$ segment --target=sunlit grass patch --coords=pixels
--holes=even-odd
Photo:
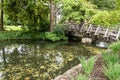
[[[4,30],[9,31],[13,31],[11,30],[17,31],[15,30],[19,31],[17,30],[22,30],[21,26],[14,26],[16,25],[11,26],[7,25],[3,27],[6,29]]]

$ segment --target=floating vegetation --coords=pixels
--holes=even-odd
[[[81,44],[71,43],[67,44],[69,43],[62,44],[45,42],[38,43],[34,43],[30,42],[26,44],[25,42],[23,43],[17,43],[6,45],[0,48],[0,58],[2,62],[1,62],[0,66],[4,69],[0,70],[4,73],[2,74],[3,80],[41,80],[49,80],[53,79],[60,74],[64,73],[66,71],[72,67],[78,64],[79,64],[79,60],[76,58],[81,56],[85,56],[87,57],[91,55],[85,48],[83,48]]]

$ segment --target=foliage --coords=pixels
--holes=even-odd
[[[120,18],[118,17],[120,17],[119,13],[120,11],[114,10],[116,11],[99,11],[94,15],[91,17],[90,22],[91,23],[99,25],[108,26],[112,26],[120,23]]]
[[[94,57],[90,57],[88,61],[86,61],[85,57],[83,57],[79,58],[79,59],[82,65],[84,71],[87,76],[89,76],[93,69],[95,61],[95,58]]]
[[[113,65],[119,61],[119,58],[118,54],[113,54],[107,53],[103,53],[102,56],[105,61],[108,67],[109,64],[111,64]]]
[[[115,42],[117,43],[112,43],[109,47],[108,49],[112,49],[111,53],[103,53],[102,56],[103,54],[103,59],[104,59],[107,65],[108,66],[104,65],[104,70],[103,71],[106,76],[111,80],[119,80],[120,78],[119,74],[120,76],[120,69],[119,71],[120,65],[119,53],[120,47],[120,42]]]
[[[110,63],[108,67],[105,67],[104,65],[104,71],[103,71],[106,76],[111,80],[120,80],[120,69],[119,71],[120,67],[120,64],[119,63],[115,63],[114,66],[111,62],[111,65]]]
[[[88,80],[88,77],[85,75],[80,74],[77,79],[78,80]]]
[[[18,39],[39,39],[46,40],[55,41],[64,40],[68,40],[66,39],[68,38],[63,35],[59,35],[59,37],[56,33],[50,32],[45,32],[31,31],[6,31],[2,32],[1,30],[0,35],[0,40],[5,40]]]
[[[116,1],[114,0],[88,0],[90,1],[94,4],[97,5],[98,9],[105,10],[107,10],[114,9],[116,5]]]
[[[115,0],[116,2],[116,9],[120,10],[120,0]]]
[[[59,36],[63,35],[64,37],[65,33],[65,32],[68,28],[69,27],[65,24],[58,24],[54,26],[53,32],[57,34]]]
[[[114,53],[118,53],[120,50],[120,42],[114,42],[116,43],[112,43],[108,48],[113,50]]]
[[[49,40],[56,41],[63,40],[67,40],[67,38],[63,35],[57,35],[56,33],[50,32],[45,32],[45,38]]]
[[[5,2],[4,10],[5,12],[9,17],[8,16],[8,20],[10,20],[16,25],[19,23],[24,26],[28,26],[28,29],[31,30],[39,30],[42,28],[40,27],[45,27],[47,25],[48,27],[48,20],[47,16],[48,18],[49,7],[46,5],[44,5],[48,3],[47,2],[43,0],[42,1],[36,0],[32,1],[34,0],[9,0],[9,1],[7,0],[3,2]]]
[[[88,18],[92,15],[93,15],[95,10],[94,9],[95,6],[86,0],[82,1],[84,0],[62,0],[62,9],[63,7],[62,14],[62,21],[73,21],[75,23],[79,23],[84,20]]]

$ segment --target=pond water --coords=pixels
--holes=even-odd
[[[14,41],[2,43],[0,43],[0,80],[51,80],[53,79],[60,74],[64,73],[66,71],[72,67],[80,63],[77,57],[83,56],[88,57],[93,54],[85,48],[82,44],[78,43],[59,42],[55,43],[48,42],[42,41],[30,41],[26,40],[28,41]]]

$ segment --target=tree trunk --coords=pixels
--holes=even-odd
[[[1,9],[2,7],[1,12],[1,25],[0,30],[4,30],[3,25],[3,0],[1,0]]]
[[[58,24],[57,23],[57,9],[55,4],[54,6],[54,25]]]
[[[53,29],[53,23],[54,13],[53,0],[50,0],[50,27],[49,31],[51,32]]]

